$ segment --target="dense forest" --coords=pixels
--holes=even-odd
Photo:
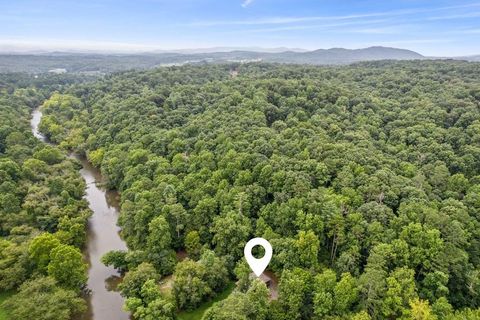
[[[120,290],[126,299],[125,306],[137,320],[175,319],[180,311],[193,310],[235,284],[233,292],[203,313],[204,320],[244,319],[263,320],[318,319],[480,319],[480,64],[448,61],[379,61],[336,67],[299,66],[255,63],[170,67],[112,74],[95,81],[44,90],[43,116],[40,128],[58,148],[39,143],[30,135],[27,120],[32,107],[40,101],[39,89],[23,89],[12,84],[2,89],[0,136],[0,246],[0,290],[16,289],[18,293],[4,305],[19,319],[56,309],[64,310],[63,317],[37,319],[66,319],[85,308],[78,299],[85,278],[78,248],[82,247],[88,208],[82,197],[84,187],[71,160],[65,158],[66,150],[85,154],[93,165],[101,169],[108,187],[121,193],[121,233],[130,251],[112,251],[103,258],[104,263],[126,272]],[[263,282],[253,277],[242,255],[245,242],[256,236],[266,238],[273,246],[273,257],[268,268],[279,278],[278,293],[273,294]]]
[[[41,143],[31,133],[29,121],[31,111],[53,92],[78,80],[73,78],[53,76],[32,77],[27,75],[13,74],[2,74],[0,78],[0,291],[4,299],[16,291],[14,296],[6,300],[0,308],[0,318],[4,319],[4,308],[9,310],[9,319],[69,319],[85,310],[86,304],[81,296],[83,286],[86,281],[86,267],[80,249],[83,245],[86,231],[86,221],[90,214],[87,203],[82,198],[86,186],[78,173],[78,164],[66,157],[66,153],[55,147]]]

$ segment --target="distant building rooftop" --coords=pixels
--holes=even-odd
[[[263,273],[257,278],[259,279],[266,284],[267,287],[269,288],[272,283],[272,279],[264,273]],[[258,277],[252,272],[251,274],[250,272],[250,279],[254,279]]]
[[[67,72],[67,70],[63,68],[54,68],[56,69],[52,69],[47,72],[51,73],[58,74],[63,74]]]
[[[269,289],[270,295],[270,300],[277,300],[278,298],[278,279],[275,274],[271,271],[267,270],[258,277],[267,287]],[[257,278],[255,274],[252,271],[249,276],[251,280]]]

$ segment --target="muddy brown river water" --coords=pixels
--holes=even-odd
[[[84,167],[79,171],[86,183],[86,192],[85,197],[93,213],[88,222],[87,244],[83,254],[89,264],[88,277],[88,287],[91,291],[91,295],[87,298],[89,307],[87,313],[82,316],[80,320],[129,320],[129,314],[122,310],[124,300],[119,293],[115,291],[117,285],[121,280],[121,275],[113,268],[104,266],[100,260],[105,253],[111,250],[127,250],[126,245],[119,235],[119,228],[117,224],[119,212],[119,196],[117,192],[105,190],[99,183],[103,180],[100,171],[92,166],[84,157],[73,154],[69,156],[77,159]],[[49,143],[45,136],[40,133],[38,128],[42,115],[41,110],[37,109],[32,112],[31,126],[33,135],[45,143]]]

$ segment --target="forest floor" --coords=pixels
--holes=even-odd
[[[7,314],[6,312],[1,306],[4,301],[14,293],[12,291],[8,291],[6,292],[0,292],[0,320],[8,320]]]
[[[172,275],[168,275],[170,276],[163,277],[160,281],[160,290],[164,293],[168,293],[172,290],[174,279]]]
[[[204,303],[198,308],[192,311],[183,311],[178,314],[178,320],[200,320],[207,309],[211,307],[214,303],[222,300],[228,297],[235,287],[235,282],[230,282],[224,291],[219,294],[213,299]],[[0,320],[4,320],[2,319],[0,318]]]

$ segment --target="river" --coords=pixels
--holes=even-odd
[[[85,259],[89,262],[88,279],[88,287],[92,292],[88,299],[88,312],[82,316],[80,320],[129,320],[129,314],[122,310],[124,300],[119,293],[114,290],[121,280],[121,276],[114,268],[104,266],[99,259],[110,250],[127,250],[126,245],[119,235],[119,228],[117,224],[119,212],[119,194],[114,191],[107,191],[97,183],[102,182],[102,177],[98,169],[94,168],[85,158],[75,154],[69,156],[76,159],[84,166],[79,172],[87,184],[85,197],[93,213],[88,222],[87,243],[84,253]],[[37,107],[32,114],[31,125],[33,135],[44,143],[49,143],[47,138],[39,132],[38,128],[42,115],[41,111]]]

